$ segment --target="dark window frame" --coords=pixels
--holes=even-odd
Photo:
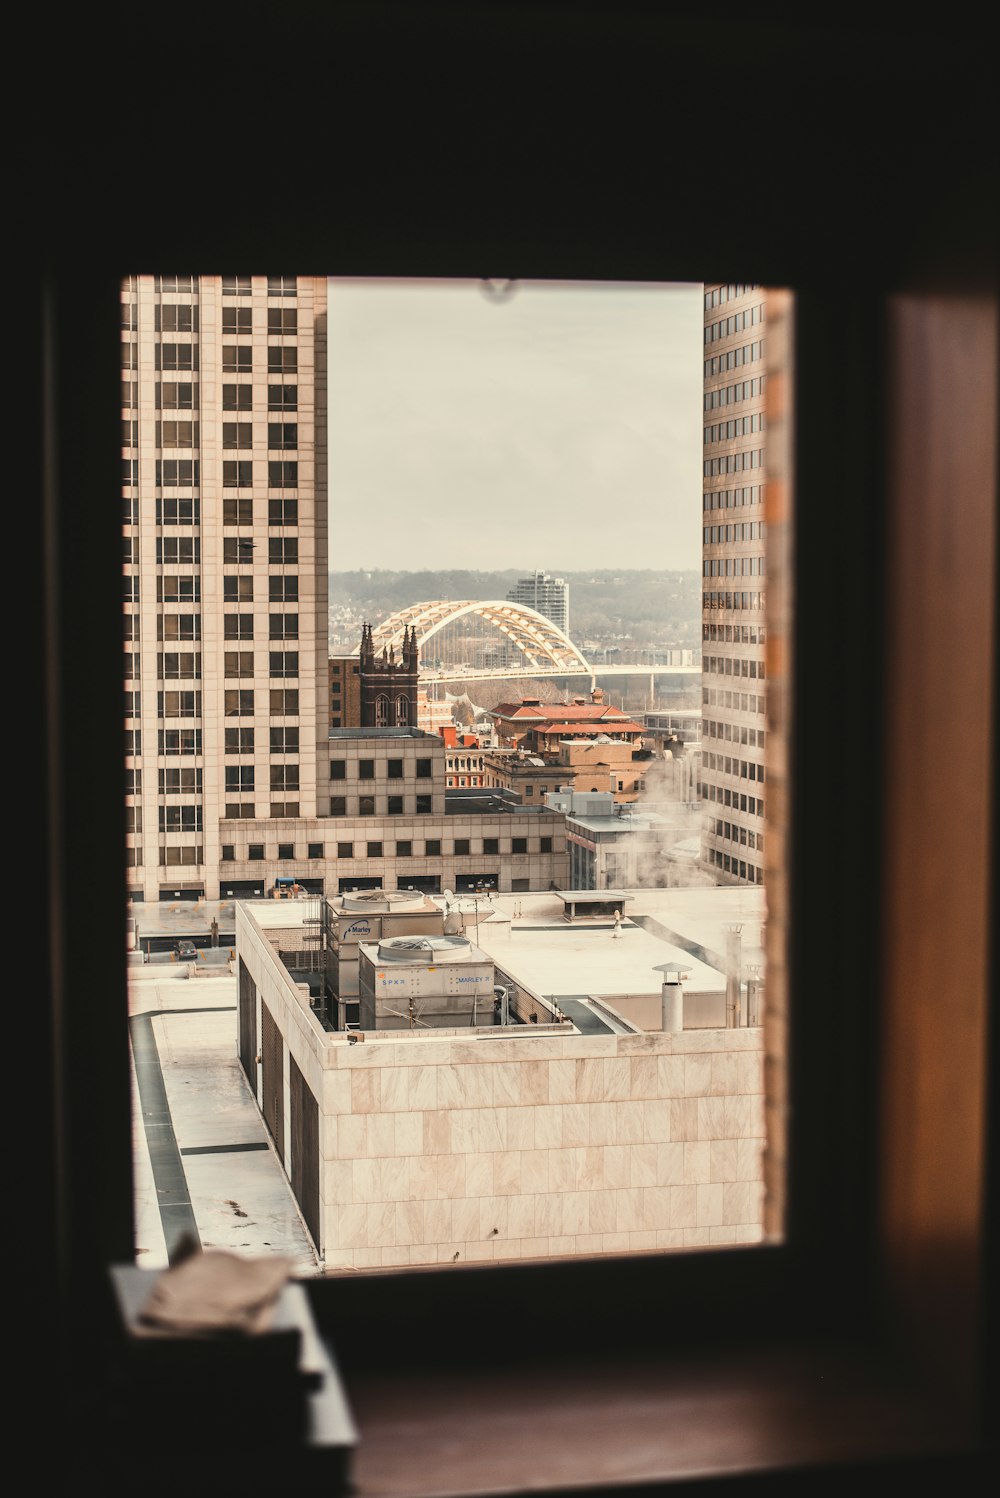
[[[917,1262],[912,1276],[886,1290],[874,1272],[881,1252],[883,1268],[888,1270],[886,1232],[876,1224],[871,1201],[876,1164],[872,1138],[879,1082],[884,1088],[907,1079],[905,1059],[876,1052],[871,1037],[859,1039],[864,1023],[853,1032],[854,1048],[846,1073],[819,1063],[819,1051],[830,1035],[804,1013],[792,1041],[798,1073],[796,1103],[803,1106],[790,1167],[794,1201],[790,1241],[781,1247],[722,1254],[638,1257],[617,1265],[574,1264],[554,1266],[521,1266],[484,1273],[447,1270],[421,1276],[421,1307],[412,1307],[413,1275],[360,1275],[352,1279],[352,1306],[345,1310],[337,1281],[310,1288],[326,1323],[339,1329],[338,1355],[347,1348],[349,1361],[356,1356],[361,1336],[375,1348],[371,1317],[379,1308],[377,1326],[405,1325],[418,1346],[422,1330],[449,1325],[461,1332],[459,1311],[467,1309],[480,1346],[472,1364],[482,1368],[484,1336],[479,1313],[488,1308],[492,1325],[500,1326],[511,1305],[519,1308],[515,1323],[523,1327],[526,1290],[530,1305],[544,1311],[548,1326],[569,1327],[579,1315],[580,1292],[627,1286],[629,1295],[644,1306],[651,1338],[680,1337],[686,1325],[701,1353],[707,1352],[692,1319],[684,1320],[683,1305],[713,1306],[712,1316],[731,1316],[731,1332],[749,1346],[758,1335],[791,1330],[796,1320],[814,1332],[821,1323],[836,1330],[836,1317],[850,1304],[849,1291],[864,1291],[850,1316],[850,1329],[871,1331],[876,1311],[892,1310],[917,1339],[936,1338],[933,1312],[918,1310],[916,1293],[929,1261]],[[111,878],[93,882],[98,886],[91,895],[84,879],[63,879],[60,889],[73,889],[73,900],[60,898],[60,920],[53,924],[55,1013],[61,1023],[50,1029],[50,1016],[40,1015],[38,1025],[57,1052],[49,1094],[54,1150],[66,1172],[53,1173],[59,1195],[58,1234],[53,1230],[52,1276],[66,1304],[75,1306],[74,1326],[102,1324],[96,1305],[107,1262],[127,1255],[131,1245],[130,1169],[127,1118],[127,1076],[119,1055],[120,1016],[110,1004],[108,1016],[73,1016],[71,996],[63,987],[60,971],[72,972],[72,955],[108,927],[98,905],[121,872],[116,854],[102,856]],[[828,410],[819,411],[818,390],[834,398],[839,414],[859,418],[840,427],[852,458],[877,456],[883,438],[871,432],[886,404],[907,391],[893,367],[892,379],[885,372],[882,332],[891,310],[881,292],[896,285],[885,250],[899,245],[884,227],[879,241],[877,225],[871,229],[875,256],[882,252],[874,282],[838,289],[837,297],[800,298],[798,375],[800,448],[799,477],[807,476],[822,496],[834,494],[834,479],[824,480],[820,458],[830,458],[816,429],[830,430]],[[52,688],[67,721],[101,720],[104,702],[108,703],[109,734],[118,717],[112,706],[122,685],[98,664],[117,661],[120,650],[119,624],[112,606],[105,608],[71,579],[75,566],[88,580],[107,566],[110,579],[115,571],[102,555],[105,539],[99,527],[91,545],[72,516],[68,493],[63,496],[55,479],[57,528],[50,578],[54,630],[63,649],[54,656]],[[58,407],[73,461],[65,464],[76,485],[97,496],[113,489],[114,471],[85,442],[68,415],[76,397],[94,415],[93,429],[111,429],[107,414],[118,402],[106,399],[105,378],[115,360],[104,350],[104,327],[114,323],[116,289],[111,278],[93,281],[83,297],[77,276],[55,271],[47,290],[63,316],[54,323],[58,359],[53,370],[54,391],[64,396]],[[70,872],[81,869],[85,852],[121,823],[119,768],[114,754],[108,767],[101,764],[104,742],[96,732],[90,745],[74,742],[72,758],[55,754],[55,804],[65,812],[53,835],[53,859]],[[879,905],[881,871],[874,857],[870,867],[860,860],[859,888],[839,893],[853,955],[862,958],[855,994],[846,994],[850,1019],[874,1012],[884,1019],[895,1014],[890,1001],[877,988],[874,963],[886,935],[884,906]],[[849,495],[846,514],[840,511],[838,528],[848,540],[863,537],[868,543],[856,558],[838,553],[837,561],[847,560],[847,576],[839,575],[841,588],[854,599],[882,593],[870,583],[889,575],[876,518],[886,513],[881,467],[875,463],[872,477],[864,464],[853,470],[866,476],[859,486],[868,507]],[[824,643],[819,600],[809,600],[807,586],[800,591],[801,612],[796,621],[796,637],[831,668],[831,677],[816,667],[816,655],[809,657],[817,679],[811,688],[805,673],[797,681],[799,696],[794,748],[806,751],[828,714],[825,692],[847,649],[843,641]],[[858,721],[882,723],[883,704],[873,690],[881,679],[879,663],[892,649],[891,661],[911,662],[916,646],[904,638],[905,630],[886,643],[878,632],[883,618],[875,602],[860,609],[860,624],[876,623],[858,683],[845,685],[839,707],[849,698]],[[823,997],[834,992],[832,977],[807,969],[809,955],[822,950],[822,932],[828,928],[829,909],[819,912],[819,898],[804,888],[796,892],[793,959]],[[844,745],[843,779],[849,791],[859,791],[861,807],[870,810],[874,791],[863,775],[879,786],[881,770],[871,777],[872,737],[866,734],[865,754]],[[903,1164],[915,1189],[933,1184],[930,1168],[883,1128],[884,1168]],[[866,828],[840,787],[823,787],[827,812],[831,793],[846,816],[840,830],[849,845],[846,828],[862,827],[856,847],[872,850],[874,834]],[[804,251],[793,243],[783,251],[773,230],[772,237],[759,256],[762,266],[802,268]],[[798,807],[810,805],[806,793],[821,784],[805,752],[795,760],[806,779],[795,787]],[[843,1163],[832,1159],[835,1129],[820,1118],[833,1104],[838,1122],[848,1121]],[[928,208],[916,209],[924,239],[908,226],[909,241],[933,261],[934,240],[927,223]],[[903,1202],[896,1240],[904,1250],[920,1248],[919,1231],[907,1217]],[[793,829],[792,867],[806,869],[805,818],[801,814]],[[914,409],[893,407],[893,433],[913,434],[917,426]],[[800,536],[800,555],[807,541],[819,545],[810,555],[825,555],[824,537],[806,516]],[[940,352],[946,340],[933,316],[947,317],[924,297],[932,346]],[[114,986],[124,991],[124,956],[119,956],[111,931],[107,931]],[[986,1241],[980,1217],[963,1229],[962,1250]],[[755,1322],[745,1294],[750,1290],[765,1291],[766,1317]],[[995,614],[987,608],[976,613],[987,642],[995,637]],[[92,1100],[95,1078],[105,1085],[101,1107],[88,1119],[85,1104]],[[82,657],[91,663],[85,683],[74,686],[71,664]],[[931,1076],[940,1084],[947,1075],[951,1060],[930,1058]],[[892,866],[885,873],[891,892],[905,889],[904,874]],[[986,1067],[990,1058],[978,1030],[975,1037],[976,1061]],[[989,908],[990,875],[983,869],[976,882]],[[829,1232],[831,1182],[838,1212],[836,1236]],[[827,367],[832,352],[839,372],[850,374],[842,389]],[[704,259],[706,230],[701,228],[698,255],[688,252],[685,264]],[[963,1270],[963,1286],[975,1311],[978,1293]],[[863,1103],[857,1114],[836,1107],[856,1095]],[[947,399],[933,383],[928,398],[936,410]],[[916,1018],[929,1023],[923,994],[918,988]],[[441,1357],[454,1357],[456,1341],[441,1338]],[[863,898],[871,896],[872,910],[882,910],[883,925],[864,910]],[[823,1079],[817,1096],[811,1099],[803,1083]],[[927,1243],[932,1281],[940,1256]],[[87,799],[72,796],[82,777],[89,788]],[[984,648],[973,635],[969,641],[974,660]],[[906,337],[905,317],[894,324],[896,335]],[[90,1162],[101,1159],[100,1179],[95,1182]],[[810,1188],[803,1161],[819,1176]],[[97,371],[93,394],[86,387],[94,366]],[[920,537],[907,537],[909,547],[927,545]],[[637,1332],[625,1341],[626,1350],[635,1348]],[[97,506],[82,506],[88,523]],[[68,1287],[85,1288],[87,1295],[70,1295]],[[63,604],[61,619],[53,608],[56,596]],[[849,622],[852,641],[857,637],[859,623]],[[671,1322],[668,1312],[679,1307],[682,1314]],[[824,504],[816,502],[817,514],[830,514]],[[786,230],[795,226],[779,217],[779,225]],[[802,581],[808,585],[809,574],[803,563]],[[825,1204],[819,1200],[819,1186],[824,1186]],[[969,1361],[958,1356],[959,1365],[968,1369]],[[520,1301],[512,1294],[516,1285],[522,1293]],[[81,333],[76,351],[70,340]],[[966,695],[975,722],[976,707]],[[904,185],[917,180],[903,173]],[[642,1298],[645,1289],[653,1290],[651,1299]],[[968,1373],[974,1392],[976,1375]],[[934,1119],[946,1124],[937,1109]],[[91,803],[75,807],[74,799]]]

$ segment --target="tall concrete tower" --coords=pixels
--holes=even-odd
[[[226,819],[316,815],[328,756],[326,366],[326,280],[315,276],[131,276],[122,286],[122,418],[124,519],[125,675],[129,887],[137,899],[217,897]]]
[[[702,789],[704,816],[701,854],[704,865],[723,882],[763,883],[765,696],[765,628],[764,427],[766,294],[758,286],[711,284],[704,292],[702,635]]]

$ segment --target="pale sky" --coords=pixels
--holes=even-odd
[[[512,295],[490,299],[478,281],[335,280],[328,288],[330,569],[541,568],[553,572],[609,568],[698,568],[701,560],[702,361],[702,287],[520,282]]]

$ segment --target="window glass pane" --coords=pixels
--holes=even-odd
[[[781,920],[782,831],[771,806],[787,794],[780,707],[788,700],[783,591],[789,522],[769,491],[788,441],[787,413],[769,408],[771,370],[787,366],[791,302],[751,284],[633,286],[490,282],[412,284],[282,276],[136,277],[122,295],[122,406],[113,438],[121,461],[129,887],[139,931],[151,934],[166,902],[235,996],[242,1099],[296,1202],[297,1262],[333,1269],[734,1246],[781,1234],[781,1138],[775,1123],[765,1219],[765,922]],[[388,1142],[392,1081],[334,1133],[309,1060],[351,1030],[382,1032],[382,1072],[414,1070],[403,1051],[435,1034],[451,1092],[408,1107],[413,1149]],[[366,1174],[367,1152],[350,1153],[352,1132],[381,1139],[392,1168]],[[435,1161],[418,1184],[378,1196],[417,1156]],[[137,986],[177,956],[170,939],[133,976]],[[466,1064],[464,1048],[484,1040],[494,1060]],[[396,936],[452,945],[382,950]],[[504,1028],[539,1051],[505,1054]],[[394,1209],[414,1200],[420,1231]],[[472,1179],[466,1153],[489,1160]],[[780,1082],[767,1105],[780,1116]]]

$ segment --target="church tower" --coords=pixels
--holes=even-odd
[[[415,727],[417,723],[418,647],[415,629],[405,628],[400,654],[397,659],[394,646],[383,647],[380,654],[376,654],[370,623],[363,626],[360,658],[361,727],[377,728]]]

